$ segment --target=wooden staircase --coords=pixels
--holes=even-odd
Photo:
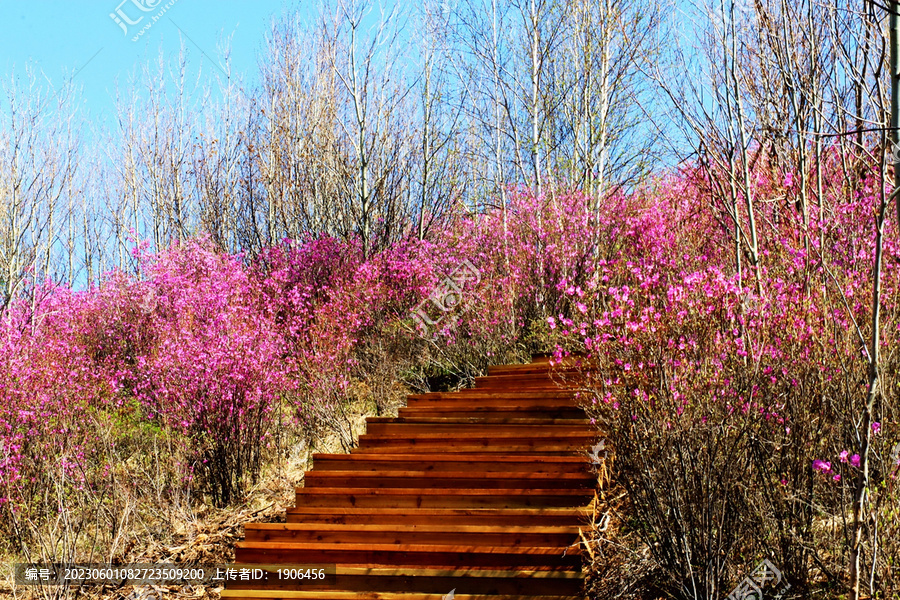
[[[265,582],[229,581],[221,597],[233,599],[439,599],[450,596],[458,600],[491,599],[553,599],[582,597],[582,565],[578,529],[585,524],[586,508],[594,494],[596,479],[586,452],[597,436],[571,390],[563,389],[550,376],[549,358],[539,355],[531,364],[494,367],[471,388],[460,392],[411,395],[397,418],[367,418],[367,433],[359,438],[359,447],[350,455],[315,454],[313,470],[306,473],[305,486],[296,490],[296,506],[287,511],[287,523],[246,524],[244,542],[237,542],[235,559],[239,566],[265,565],[271,576]],[[334,574],[324,582],[306,580],[293,584],[275,582],[270,573],[280,565],[329,565],[334,565]]]

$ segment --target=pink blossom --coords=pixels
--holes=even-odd
[[[813,460],[813,469],[821,472],[826,473],[831,471],[831,463],[819,459]]]

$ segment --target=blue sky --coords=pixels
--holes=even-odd
[[[262,48],[272,18],[283,14],[285,10],[312,7],[312,0],[77,0],[0,0],[0,74],[5,84],[13,74],[24,75],[25,64],[32,64],[45,84],[57,87],[74,75],[74,81],[81,89],[85,109],[96,121],[104,121],[113,113],[116,82],[123,91],[127,88],[130,74],[138,72],[141,64],[158,57],[161,51],[167,57],[176,58],[183,40],[189,52],[191,64],[210,75],[220,57],[218,50],[220,40],[230,37],[232,73],[252,87],[256,80],[258,51]]]

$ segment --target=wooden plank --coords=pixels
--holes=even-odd
[[[522,578],[557,582],[583,579],[583,574],[578,570],[573,570],[562,567],[554,569],[511,569],[495,570],[478,567],[472,568],[426,568],[404,567],[383,567],[365,568],[356,566],[335,564],[336,575],[402,576],[443,577],[456,575],[466,577],[471,580]]]
[[[434,441],[417,443],[413,440],[389,440],[369,441],[363,440],[359,447],[353,451],[359,454],[377,454],[383,452],[403,452],[412,453],[416,452],[431,453],[439,451],[449,454],[468,454],[474,452],[505,454],[518,454],[526,456],[532,453],[551,454],[562,456],[584,456],[584,451],[581,445],[577,444],[550,441],[530,440],[520,443],[507,443],[503,440],[485,441],[459,441],[451,444]]]
[[[508,391],[510,390],[540,392],[551,392],[556,390],[565,389],[566,384],[561,381],[555,381],[547,377],[535,378],[522,380],[525,376],[520,377],[498,376],[475,378],[475,389],[485,392],[495,391]]]
[[[512,416],[526,418],[581,419],[585,417],[584,408],[571,406],[531,406],[523,408],[479,406],[449,406],[439,405],[431,407],[424,407],[416,406],[399,408],[398,413],[400,417],[429,417],[452,418],[504,418]]]
[[[496,415],[492,413],[480,416],[476,415],[461,417],[427,416],[428,412],[423,412],[420,416],[399,417],[368,417],[366,420],[368,424],[420,424],[457,425],[476,424],[499,425],[564,426],[590,428],[590,422],[588,418],[517,417],[514,412]]]
[[[578,527],[585,526],[596,480],[585,451],[600,435],[587,419],[583,405],[588,397],[558,386],[563,370],[572,376],[575,357],[561,368],[551,367],[548,356],[536,356],[532,363],[491,368],[488,377],[477,378],[475,388],[458,392],[410,395],[396,417],[370,417],[358,448],[349,455],[314,454],[314,469],[305,474],[305,487],[296,491],[296,506],[287,511],[285,523],[247,524],[246,539],[235,547],[238,562],[257,564],[337,564],[338,576],[328,582],[229,582],[224,598],[320,598],[324,600],[442,598],[455,587],[457,600],[526,599],[545,600],[580,597],[582,579]]]
[[[580,448],[588,448],[599,436],[599,432],[595,431],[561,434],[557,433],[531,432],[482,432],[462,429],[457,434],[443,433],[420,433],[406,434],[399,432],[395,434],[363,434],[358,437],[360,443],[394,442],[399,443],[405,441],[413,445],[425,446],[437,443],[449,447],[456,445],[483,445],[488,446],[501,444],[514,446],[529,443],[540,444],[568,444]]]
[[[245,542],[313,542],[351,544],[382,543],[398,544],[457,545],[552,547],[564,548],[578,541],[578,529],[571,527],[514,527],[381,524],[373,525],[352,525],[309,523],[267,523],[263,524],[246,524],[245,529]]]
[[[415,454],[359,453],[347,454],[313,454],[314,471],[360,471],[364,472],[388,470],[439,472],[465,470],[485,473],[513,471],[528,471],[540,473],[588,473],[592,468],[586,456],[577,456],[533,455],[526,457],[520,455],[486,454],[479,453],[467,454],[451,454],[434,452],[430,454],[423,453]]]
[[[499,437],[494,438],[472,437],[462,437],[458,439],[449,439],[445,436],[428,438],[416,437],[376,437],[364,435],[359,437],[359,445],[355,452],[380,452],[387,451],[394,453],[401,451],[413,452],[417,449],[429,452],[437,451],[462,453],[481,452],[499,452],[503,453],[516,452],[558,453],[563,452],[574,453],[583,453],[583,448],[587,448],[596,440],[596,436],[538,437]]]
[[[474,487],[491,488],[501,488],[576,489],[595,488],[597,478],[588,473],[555,473],[527,471],[523,472],[490,472],[468,471],[429,472],[421,471],[379,471],[375,472],[343,471],[318,471],[314,470],[306,473],[304,481],[305,489],[315,489],[319,487],[342,487],[417,488],[428,487],[444,489],[469,489]]]
[[[233,600],[402,600],[443,600],[447,594],[439,592],[434,593],[374,592],[340,592],[328,590],[316,591],[272,590],[252,590],[228,589],[221,592],[221,597]],[[505,600],[581,600],[579,595],[564,596],[556,594],[551,596],[519,595],[504,595]],[[497,596],[493,594],[484,595],[454,594],[455,600],[498,600]]]
[[[584,360],[565,360],[560,364],[551,366],[549,363],[530,363],[514,365],[506,365],[492,366],[488,367],[488,376],[505,375],[532,374],[547,374],[558,373],[568,375],[595,371],[597,367],[593,367]]]
[[[332,507],[336,510],[346,507],[375,508],[491,508],[561,507],[585,506],[593,494],[593,490],[541,489],[456,489],[452,490],[387,488],[321,488],[301,489],[296,492],[296,506]]]
[[[585,526],[589,520],[588,511],[582,507],[516,508],[367,508],[345,507],[338,511],[332,507],[299,506],[286,510],[286,519],[288,523],[383,524],[429,525],[438,522],[446,526],[485,524],[499,526]]]
[[[526,570],[513,568],[498,570],[483,567],[463,568],[418,568],[414,567],[366,568],[337,564],[333,584],[317,587],[326,593],[336,590],[347,592],[385,592],[393,590],[411,593],[425,594],[439,590],[445,593],[452,589],[463,590],[470,594],[488,594],[495,599],[499,593],[503,598],[525,595],[547,596],[576,595],[581,592],[583,577],[579,569],[568,566],[556,567],[537,567]],[[251,582],[238,582],[229,583],[229,588],[239,589],[257,587]],[[280,585],[276,582],[268,582],[268,588],[297,590],[297,586]]]
[[[477,546],[461,544],[455,546],[415,544],[349,544],[258,542],[235,542],[235,562],[255,562],[314,565],[322,564],[391,565],[466,567],[470,566],[520,568],[539,565],[580,567],[581,562],[579,547],[565,549],[553,548],[505,546]]]
[[[418,400],[438,402],[449,400],[466,399],[470,400],[477,399],[489,399],[504,400],[510,402],[525,399],[566,400],[574,400],[579,397],[575,391],[563,389],[541,390],[490,390],[474,388],[470,388],[456,392],[431,392],[419,394],[411,394],[407,396],[407,400]]]
[[[440,400],[424,399],[408,399],[407,408],[431,408],[438,407],[455,408],[468,407],[475,408],[480,407],[503,410],[518,409],[527,409],[534,410],[540,408],[554,409],[565,408],[583,408],[587,401],[583,403],[576,399],[558,398],[528,398],[506,399],[494,397],[470,398],[461,397]]]
[[[561,371],[539,372],[491,375],[475,378],[475,389],[489,390],[495,388],[523,391],[531,391],[544,388],[548,391],[559,390],[572,390],[584,384],[586,380],[584,374],[574,371],[569,372]]]
[[[585,423],[557,425],[501,423],[477,423],[452,422],[432,423],[386,422],[367,423],[366,434],[370,436],[389,436],[402,437],[414,435],[421,438],[432,436],[452,436],[456,438],[463,437],[488,436],[492,437],[505,436],[509,437],[528,436],[550,437],[559,436],[597,436],[596,429]]]

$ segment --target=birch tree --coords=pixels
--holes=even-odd
[[[886,181],[885,161],[880,160],[881,180],[879,203],[875,219],[875,247],[873,271],[872,309],[870,343],[867,353],[868,364],[866,401],[862,411],[860,465],[853,502],[850,547],[850,600],[859,600],[862,576],[863,529],[868,518],[865,514],[869,493],[873,427],[876,405],[885,392],[881,385],[881,344],[882,273],[883,267],[885,226],[889,217],[890,203],[895,202],[900,189],[900,157],[895,149],[900,147],[900,85],[900,5],[897,0],[889,0],[887,7],[888,17],[888,37],[889,49],[888,78],[890,89],[890,111],[889,130],[881,134],[882,142],[881,147],[889,149],[888,156],[892,157],[893,181]],[[878,535],[877,526],[873,535]]]
[[[19,293],[29,278],[34,286],[48,276],[56,276],[60,249],[60,231],[65,228],[67,203],[76,201],[66,196],[77,193],[76,180],[80,143],[69,105],[73,92],[70,87],[63,87],[56,95],[41,87],[35,74],[29,68],[23,78],[13,78],[5,87],[5,99],[0,116],[0,169],[5,175],[0,180],[0,312]]]

